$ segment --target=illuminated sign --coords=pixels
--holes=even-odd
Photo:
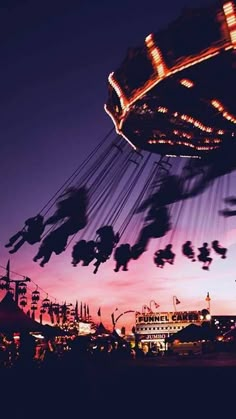
[[[196,321],[200,321],[200,317],[201,313],[200,311],[190,311],[186,312],[171,312],[157,313],[141,314],[136,314],[136,324],[161,323],[165,323],[182,322],[184,321],[189,322]]]
[[[80,322],[79,323],[79,333],[80,335],[84,335],[84,334],[86,335],[91,333],[91,325],[90,323]]]
[[[164,339],[166,338],[166,334],[149,334],[147,335],[142,335],[142,339],[145,340],[151,340],[160,339]]]

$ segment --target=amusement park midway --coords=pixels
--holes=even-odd
[[[211,296],[210,315],[234,315],[236,311],[235,261],[236,255],[236,216],[224,216],[225,212],[236,209],[235,168],[227,144],[233,144],[236,119],[235,104],[231,100],[235,71],[235,2],[213,2],[202,0],[168,0],[162,3],[152,0],[146,5],[140,0],[66,2],[61,0],[35,2],[14,0],[0,10],[1,45],[1,90],[0,239],[0,276],[6,276],[7,265],[11,280],[30,278],[27,288],[29,293],[39,289],[42,299],[49,298],[52,303],[86,304],[95,323],[101,322],[111,331],[113,315],[117,318],[116,328],[130,333],[135,323],[135,314],[154,301],[160,313],[180,312],[199,312],[207,308],[206,294]],[[71,216],[64,225],[57,211],[65,186],[81,193],[79,226]],[[37,240],[25,240],[19,249],[12,248],[30,225],[24,222],[42,213],[45,223]],[[81,239],[94,245],[96,260],[86,264],[72,258],[73,247]],[[142,226],[154,215],[147,207],[156,203],[154,189],[161,185],[164,191],[161,197],[163,203],[157,208],[162,224],[154,226],[155,231]],[[115,250],[122,244],[131,246],[129,262],[116,267]],[[165,259],[166,263],[158,265],[155,253],[171,244],[173,259]],[[42,245],[47,237],[59,246],[41,261]],[[198,249],[204,247],[203,243],[208,243],[211,258],[205,264],[197,257]],[[183,255],[182,247],[189,240],[194,247],[196,259]],[[165,180],[183,180],[183,190],[165,187]],[[112,241],[102,241],[101,229],[105,225],[112,234]],[[200,186],[190,189],[192,175],[196,184],[210,166],[210,171]],[[226,252],[220,255],[213,246],[216,240]],[[201,158],[208,155],[211,163],[201,168]],[[191,19],[195,19],[196,37],[191,35]],[[178,42],[173,45],[175,29],[180,27]],[[56,220],[60,235],[54,238]],[[181,303],[173,308],[173,296]],[[105,140],[107,149],[112,150],[102,154]],[[4,297],[6,289],[1,288],[0,299]],[[191,12],[191,8],[198,8],[198,13]],[[203,42],[200,34],[206,29]],[[66,241],[61,248],[61,237]],[[82,165],[84,172],[76,171]],[[34,316],[39,321],[40,312]]]

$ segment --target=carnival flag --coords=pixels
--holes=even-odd
[[[205,301],[209,301],[208,302],[211,300],[209,294],[209,293],[208,291]]]
[[[98,316],[101,317],[101,309],[100,307],[97,313]]]
[[[175,298],[175,304],[180,304],[181,303],[179,299],[176,297]]]
[[[155,307],[156,309],[160,307],[160,305],[155,302]]]

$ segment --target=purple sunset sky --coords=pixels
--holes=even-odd
[[[10,236],[22,227],[25,219],[38,213],[53,194],[95,147],[98,142],[112,127],[112,123],[103,108],[107,95],[107,78],[110,72],[116,69],[124,58],[128,47],[141,45],[148,34],[163,28],[180,14],[182,7],[206,4],[204,0],[168,0],[161,3],[156,0],[145,2],[137,0],[124,0],[113,2],[107,0],[79,1],[44,1],[36,2],[19,0],[6,2],[0,9],[1,90],[0,105],[1,117],[0,132],[0,199],[0,265],[5,266],[10,255],[4,246]],[[229,256],[225,262],[216,258],[210,272],[204,272],[199,264],[192,264],[180,256],[174,267],[169,266],[159,271],[152,262],[152,253],[147,252],[136,264],[132,263],[129,272],[114,273],[112,260],[102,267],[97,275],[93,275],[91,269],[72,268],[69,252],[53,258],[43,269],[32,261],[38,247],[26,245],[10,258],[12,270],[28,276],[49,294],[59,301],[65,300],[74,303],[76,299],[88,302],[93,319],[97,321],[97,308],[102,307],[102,319],[107,326],[111,325],[110,314],[117,307],[122,311],[131,309],[138,310],[153,299],[160,304],[160,310],[172,310],[172,296],[176,294],[181,301],[181,310],[200,309],[206,306],[205,297],[208,291],[212,298],[212,312],[216,314],[234,314],[236,294],[234,278],[234,261],[236,254],[235,231],[236,219],[227,220],[227,229],[220,237],[229,248]],[[126,320],[130,326],[134,321],[131,313]],[[177,233],[185,239],[185,226]],[[216,238],[208,236],[210,241]]]

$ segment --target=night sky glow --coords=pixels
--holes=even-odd
[[[103,108],[107,95],[107,78],[110,72],[117,68],[129,47],[142,44],[147,35],[167,26],[169,22],[179,15],[183,6],[195,6],[206,3],[202,0],[167,0],[161,4],[155,0],[150,0],[146,8],[141,0],[122,0],[118,2],[100,1],[42,1],[36,4],[29,1],[18,0],[9,7],[1,7],[0,20],[1,75],[0,82],[1,97],[0,102],[1,117],[0,188],[1,203],[0,238],[0,265],[5,267],[10,255],[4,246],[11,235],[21,229],[25,220],[37,213],[112,127],[112,123]],[[218,217],[206,221],[211,202],[220,210],[224,207],[223,198],[234,194],[235,174],[231,174],[229,191],[210,189],[192,202],[187,200],[175,233],[174,242],[176,257],[174,266],[168,264],[162,269],[158,269],[153,262],[153,254],[158,244],[153,239],[149,250],[137,261],[130,261],[128,272],[115,273],[113,257],[94,276],[91,268],[71,266],[71,248],[59,256],[53,255],[49,263],[43,268],[32,261],[39,247],[26,244],[15,254],[10,257],[12,271],[28,276],[58,302],[69,302],[82,301],[88,303],[93,320],[98,321],[97,311],[101,306],[102,320],[107,327],[111,327],[111,313],[118,307],[120,313],[126,310],[139,310],[153,299],[159,304],[161,311],[173,311],[172,296],[176,295],[181,302],[180,310],[199,310],[206,307],[205,296],[210,293],[212,314],[234,314],[236,295],[235,280],[236,232],[236,217],[225,219]],[[181,255],[181,244],[188,239],[192,239],[196,248],[206,241],[217,239],[228,248],[228,256],[225,261],[215,256],[209,272],[203,271],[199,262],[193,263]],[[199,212],[197,232],[188,226],[192,210]],[[118,327],[134,325],[134,317],[132,313],[120,320]],[[1,267],[0,274],[5,274]]]

